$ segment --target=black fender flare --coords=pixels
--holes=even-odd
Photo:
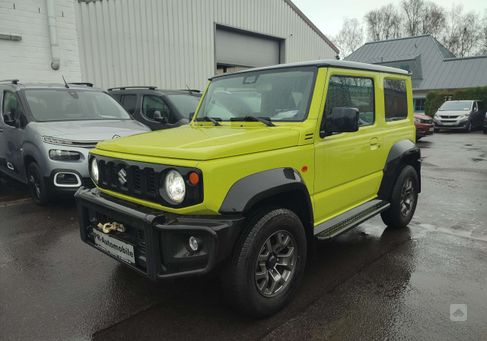
[[[239,180],[232,185],[219,209],[220,214],[240,213],[244,213],[250,210],[254,205],[263,200],[282,193],[294,191],[300,191],[307,202],[303,203],[306,205],[311,219],[313,218],[313,211],[310,196],[307,188],[299,172],[292,168],[276,168],[249,175]]]
[[[401,140],[394,144],[390,150],[383,170],[383,178],[379,189],[378,196],[380,199],[389,200],[396,179],[404,165],[410,165],[414,167],[418,173],[419,183],[419,193],[421,190],[421,153],[419,148],[416,144],[409,140]]]

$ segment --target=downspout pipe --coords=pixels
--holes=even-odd
[[[55,0],[46,0],[47,16],[50,42],[51,60],[51,68],[54,70],[58,70],[60,67],[60,50],[58,42],[57,33],[56,19],[55,6]]]

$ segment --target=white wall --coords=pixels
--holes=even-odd
[[[22,41],[12,41],[0,40],[0,79],[8,79],[17,78],[24,82],[62,82],[61,74],[69,81],[81,81],[81,76],[74,6],[74,0],[55,0],[55,4],[58,38],[60,49],[60,67],[58,71],[51,69],[51,57],[48,25],[45,0],[0,0],[0,34],[13,34],[22,36]]]
[[[187,85],[192,88],[203,88],[207,78],[215,74],[215,62],[214,25],[219,24],[277,37],[285,39],[285,61],[289,62],[329,58],[334,58],[337,53],[283,0],[99,0],[88,2],[76,2],[77,18],[80,40],[81,67],[83,78],[103,87],[110,87],[124,85],[154,85],[164,88],[183,88]]]

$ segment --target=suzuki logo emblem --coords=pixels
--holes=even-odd
[[[121,137],[120,135],[116,134],[112,136],[112,139],[117,139]]]
[[[119,170],[118,174],[118,178],[119,182],[122,186],[126,185],[127,181],[127,173],[125,169],[123,168]]]

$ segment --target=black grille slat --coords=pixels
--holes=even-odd
[[[142,168],[135,165],[128,166],[123,163],[121,163],[110,161],[99,161],[100,177],[100,185],[108,189],[115,190],[140,198],[145,199],[156,200],[158,197],[158,185],[160,172],[156,172],[153,168],[146,167]],[[125,169],[127,173],[127,182],[124,186],[119,182],[119,172],[121,169]]]

